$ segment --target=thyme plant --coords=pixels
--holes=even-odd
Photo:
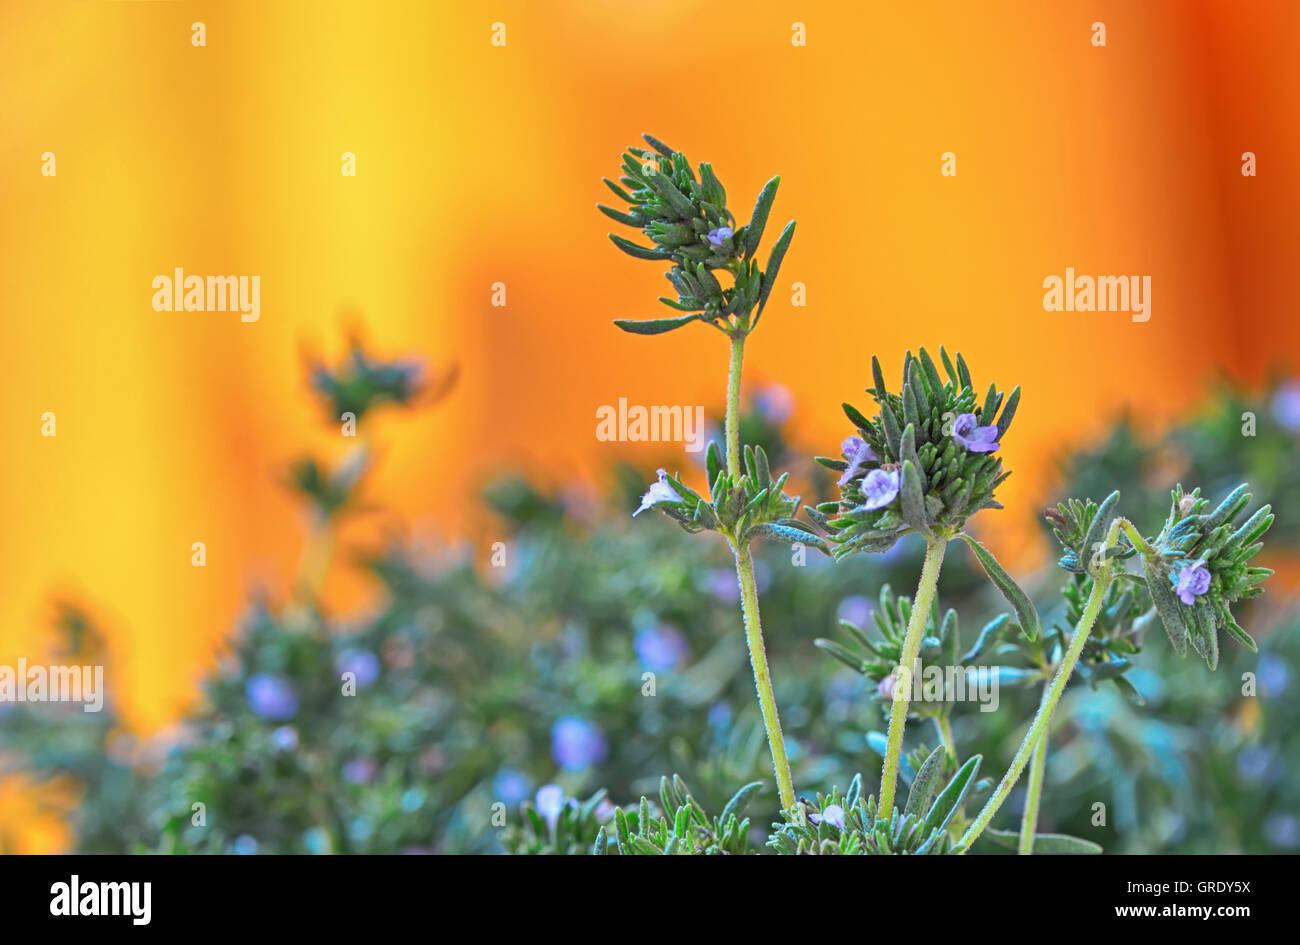
[[[1216,668],[1219,629],[1254,651],[1254,642],[1232,616],[1231,605],[1258,594],[1269,570],[1249,565],[1274,517],[1266,505],[1237,525],[1252,497],[1240,486],[1211,510],[1205,498],[1176,486],[1165,526],[1151,539],[1118,513],[1118,491],[1101,502],[1072,499],[1046,514],[1064,551],[1059,564],[1072,575],[1063,592],[1067,622],[1044,631],[1036,606],[994,555],[965,530],[972,515],[1001,507],[994,494],[1007,475],[1000,454],[1021,400],[1019,386],[1006,395],[993,383],[981,397],[963,355],[905,353],[899,392],[889,390],[878,358],[872,358],[874,416],[842,405],[855,432],[841,443],[841,458],[819,457],[817,462],[839,473],[839,499],[803,509],[809,522],[797,520],[802,502],[784,492],[787,475],[774,478],[763,449],[740,443],[738,422],[744,342],[757,326],[795,229],[793,221],[781,231],[762,270],[755,259],[780,181],[773,177],[760,194],[749,223],[737,227],[721,183],[707,162],[695,169],[685,156],[646,134],[647,148],[628,148],[618,183],[604,180],[627,208],[598,207],[611,219],[641,231],[650,246],[611,233],[614,245],[636,258],[669,263],[667,277],[678,297],[659,300],[680,314],[661,319],[615,321],[622,330],[647,336],[673,331],[698,320],[719,330],[730,340],[724,453],[711,443],[707,452],[708,498],[661,468],[634,515],[654,506],[690,532],[719,531],[733,553],[749,653],[782,809],[768,846],[782,853],[966,853],[980,836],[1014,842],[1020,853],[1101,851],[1080,838],[1035,834],[1050,726],[1062,694],[1076,672],[1092,685],[1110,680],[1135,695],[1124,676],[1146,625],[1158,616],[1179,656],[1190,647]],[[855,649],[824,639],[818,645],[871,679],[889,709],[879,793],[866,797],[857,778],[845,792],[796,801],[761,629],[751,546],[759,538],[811,545],[840,561],[862,553],[883,553],[910,532],[924,539],[925,552],[915,596],[909,600],[882,590],[878,640],[846,621]],[[914,669],[923,653],[951,666],[965,666],[998,684],[1044,682],[1042,699],[1011,765],[969,822],[961,806],[984,790],[975,779],[982,756],[961,760],[943,699],[913,707]],[[938,617],[938,586],[947,545],[962,540],[1012,610],[986,626],[972,648],[960,657],[956,613]],[[667,798],[658,822],[643,797],[636,838],[620,814],[616,852],[720,852],[711,839],[721,823],[694,809],[684,789]],[[902,753],[907,720],[913,713],[934,719],[941,744],[912,763]],[[1018,838],[989,825],[1028,766],[1031,778]],[[995,643],[1008,664],[987,668],[974,665]],[[901,771],[910,785],[904,809],[895,804]],[[601,827],[591,852],[608,853],[612,844]]]

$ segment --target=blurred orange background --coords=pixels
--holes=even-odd
[[[767,177],[782,174],[773,229],[794,217],[799,227],[762,329],[747,345],[746,381],[780,380],[797,398],[792,430],[809,452],[831,453],[846,432],[839,402],[863,403],[873,352],[897,375],[905,348],[962,349],[980,382],[1023,387],[995,547],[1013,560],[1035,560],[1027,535],[1061,449],[1096,435],[1123,405],[1154,426],[1193,408],[1219,373],[1256,383],[1276,364],[1296,365],[1300,335],[1290,278],[1300,246],[1300,73],[1294,68],[1300,9],[1295,3],[857,3],[697,0],[446,3],[18,1],[0,9],[0,197],[5,223],[0,261],[0,397],[11,433],[0,477],[6,512],[0,538],[0,664],[43,653],[56,598],[80,600],[105,626],[112,652],[111,694],[139,730],[158,730],[185,710],[255,586],[285,593],[303,550],[302,508],[279,481],[296,455],[343,449],[307,390],[303,351],[340,355],[346,327],[360,323],[374,352],[460,366],[461,381],[447,402],[414,415],[378,419],[382,457],[368,491],[412,531],[472,540],[486,558],[493,533],[476,500],[485,478],[520,467],[554,481],[596,479],[614,456],[639,460],[656,447],[597,442],[594,408],[619,401],[720,405],[726,370],[725,340],[699,326],[651,340],[618,333],[611,317],[662,317],[663,267],[626,258],[607,243],[601,176],[616,176],[620,151],[646,130],[715,167],[742,222]],[[261,320],[243,325],[237,313],[153,312],[151,280],[177,266],[189,273],[260,275]],[[1153,317],[1043,311],[1043,279],[1070,266],[1080,273],[1151,275]],[[365,605],[367,585],[335,574],[332,604],[341,614]],[[193,541],[207,543],[207,568],[191,567]],[[791,306],[790,282],[806,284],[807,306]],[[1241,175],[1244,151],[1257,154],[1258,177]],[[40,435],[45,411],[57,414],[57,437]],[[941,154],[955,152],[957,176],[941,176]],[[342,153],[356,154],[357,177],[340,174]],[[57,177],[40,174],[45,151],[56,154]],[[494,282],[506,284],[507,306],[491,306]],[[206,25],[206,47],[191,45],[194,22]],[[1105,22],[1106,47],[1091,44],[1095,21]],[[506,45],[492,46],[493,23],[505,24]]]

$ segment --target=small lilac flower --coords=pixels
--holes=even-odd
[[[845,828],[845,813],[841,805],[829,805],[822,811],[820,815],[810,815],[809,819],[816,823],[825,822],[841,830]],[[815,816],[816,820],[812,820]]]
[[[732,228],[727,226],[723,226],[710,231],[707,235],[708,242],[716,249],[722,249],[725,241],[733,236],[734,232]]]
[[[732,712],[729,704],[724,702],[715,702],[710,708],[707,715],[708,724],[715,729],[725,729],[730,725],[732,717]]]
[[[342,772],[344,780],[355,785],[369,784],[373,779],[377,771],[377,765],[373,760],[366,758],[354,758],[345,763]]]
[[[1001,445],[997,442],[998,430],[996,425],[979,426],[975,413],[966,413],[957,417],[953,425],[952,436],[956,441],[969,451],[983,453],[995,451]]]
[[[653,672],[665,672],[673,670],[689,656],[689,647],[681,632],[671,625],[664,624],[659,626],[642,630],[636,634],[634,645],[639,659],[643,667]]]
[[[549,826],[553,829],[562,811],[564,803],[564,791],[559,785],[549,784],[539,788],[535,796],[535,806],[538,812]]]
[[[493,791],[496,797],[509,807],[514,807],[520,803],[526,798],[529,787],[529,780],[523,773],[512,769],[504,769],[497,773],[493,780]]]
[[[340,653],[335,662],[336,671],[342,676],[347,673],[354,674],[356,684],[359,689],[368,687],[376,681],[380,674],[380,663],[378,657],[373,653],[365,649],[353,648]]]
[[[633,513],[633,517],[654,505],[665,502],[681,502],[682,498],[666,479],[666,470],[662,469],[657,470],[658,480],[650,485],[648,490],[643,497],[640,507]]]
[[[1176,582],[1176,592],[1181,601],[1186,605],[1191,606],[1195,604],[1195,598],[1206,593],[1210,587],[1211,575],[1203,562],[1196,562],[1185,565],[1179,573]]]
[[[1264,825],[1264,831],[1271,844],[1278,848],[1293,849],[1300,847],[1300,822],[1294,815],[1274,813],[1267,818]]]
[[[788,420],[793,412],[794,400],[790,391],[784,386],[773,384],[765,387],[756,394],[755,401],[759,410],[769,422],[779,425]]]
[[[1287,430],[1293,433],[1300,433],[1300,380],[1292,380],[1279,387],[1272,398],[1271,409],[1276,421]]]
[[[879,462],[878,458],[870,446],[859,436],[850,436],[843,441],[842,448],[843,453],[849,465],[838,481],[838,486],[844,486],[860,471],[862,466],[868,462]]]
[[[289,682],[283,677],[277,675],[260,673],[251,676],[246,685],[246,699],[253,712],[264,719],[272,721],[286,721],[294,717],[300,708],[298,698]]]
[[[891,674],[881,680],[877,690],[878,694],[885,699],[892,700],[897,682],[895,675]]]
[[[272,734],[271,739],[272,745],[279,751],[285,752],[292,751],[298,747],[299,739],[297,731],[291,726],[279,726]]]
[[[237,855],[256,855],[258,846],[256,839],[249,835],[245,834],[236,838],[233,843],[233,852]]]
[[[566,771],[580,771],[604,760],[608,753],[606,740],[599,728],[582,718],[570,716],[559,719],[552,728],[552,754],[555,761]]]
[[[719,601],[726,604],[732,604],[739,601],[740,595],[736,574],[732,570],[724,569],[712,569],[705,573],[703,583],[709,594]]]
[[[836,618],[840,621],[846,621],[858,627],[865,627],[870,620],[874,611],[874,607],[870,599],[863,595],[851,595],[842,599],[837,608]]]
[[[594,812],[598,821],[603,822],[611,819],[614,815],[617,808],[608,798],[604,798],[598,804]]]
[[[861,511],[876,510],[890,504],[897,497],[900,487],[900,475],[898,469],[890,470],[878,468],[870,471],[863,479],[861,488],[867,500],[856,510]]]

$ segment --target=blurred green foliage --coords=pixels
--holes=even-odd
[[[576,848],[600,836],[617,846],[616,808],[648,827],[651,846],[666,847],[681,816],[694,846],[724,852],[760,848],[778,809],[737,611],[733,562],[718,543],[682,542],[677,527],[659,516],[630,522],[646,478],[644,469],[616,468],[606,497],[546,493],[520,477],[494,483],[484,495],[505,526],[504,561],[454,548],[432,556],[401,540],[357,560],[383,589],[377,609],[342,619],[323,614],[308,600],[254,601],[194,712],[175,731],[143,743],[121,731],[111,698],[102,714],[83,713],[79,705],[0,705],[0,777],[21,775],[43,791],[67,777],[82,784],[82,800],[70,814],[75,849],[86,852],[478,852],[548,848],[536,827],[561,816]],[[1146,704],[1080,678],[1072,684],[1056,717],[1040,830],[1085,836],[1110,852],[1290,852],[1300,846],[1300,643],[1296,615],[1276,594],[1249,603],[1239,618],[1261,644],[1259,655],[1227,645],[1217,674],[1158,645],[1143,650],[1126,674]],[[883,728],[877,685],[823,653],[813,641],[869,620],[883,584],[908,592],[918,573],[923,544],[913,535],[888,552],[837,564],[810,550],[798,567],[791,548],[765,543],[757,555],[764,624],[796,785],[817,811],[860,771],[872,779],[880,765],[867,734]],[[1159,519],[1168,505],[1167,468],[1188,468],[1209,494],[1246,479],[1279,513],[1272,552],[1297,545],[1300,414],[1283,386],[1263,400],[1222,390],[1211,409],[1152,442],[1121,421],[1103,442],[1064,460],[1058,496],[1101,497],[1119,487],[1132,518]],[[1039,691],[1006,687],[997,713],[957,703],[948,714],[964,756],[983,755],[985,771],[1002,770],[1016,748]],[[809,502],[829,497],[833,476],[784,449],[788,394],[773,387],[756,393],[741,434],[808,483]],[[1005,609],[967,555],[954,555],[943,576],[939,606],[960,611],[969,648],[977,630]],[[68,609],[57,625],[69,661],[112,661],[84,614]],[[1026,580],[1049,625],[1064,618],[1060,590],[1070,576],[1054,568]],[[636,801],[664,796],[659,776],[680,771],[692,792],[673,790],[674,811],[646,811]],[[539,816],[539,790],[550,784],[590,802]],[[745,797],[748,845],[723,811],[743,784],[762,782]],[[939,737],[928,720],[909,730],[909,750]],[[349,409],[363,414],[371,402],[354,377],[348,388]],[[1256,415],[1255,436],[1242,436],[1243,412]],[[1242,696],[1245,673],[1253,673],[1258,696]],[[795,843],[821,842],[804,828]]]

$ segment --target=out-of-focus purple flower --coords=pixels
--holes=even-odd
[[[1248,781],[1255,782],[1263,781],[1269,774],[1273,766],[1273,753],[1265,747],[1255,745],[1243,748],[1239,753],[1237,759],[1237,769],[1242,778]]]
[[[299,740],[297,731],[291,726],[279,726],[273,732],[271,738],[272,744],[276,750],[284,752],[294,751],[298,746]]]
[[[614,816],[616,809],[616,805],[607,798],[603,798],[597,805],[594,813],[598,821],[602,822],[608,820]]]
[[[639,660],[644,668],[654,672],[665,672],[673,670],[689,656],[689,647],[685,638],[677,628],[667,624],[664,624],[638,631],[635,638],[635,647]]]
[[[1184,604],[1190,606],[1195,604],[1196,597],[1206,593],[1210,587],[1211,576],[1204,563],[1200,562],[1186,564],[1180,571],[1175,582],[1177,595]]]
[[[874,613],[874,607],[870,599],[862,595],[850,595],[841,600],[837,608],[837,620],[847,622],[861,628],[866,626]]]
[[[785,423],[793,413],[794,405],[794,399],[788,388],[778,384],[770,384],[759,390],[755,397],[755,402],[761,414],[771,423],[778,425]]]
[[[256,855],[258,846],[256,839],[249,835],[245,834],[237,837],[233,842],[233,852],[237,855]]]
[[[878,458],[871,447],[862,438],[855,435],[845,439],[842,444],[842,451],[849,465],[838,481],[838,486],[844,486],[860,471],[862,466],[868,462],[878,462]]]
[[[350,760],[344,764],[342,771],[343,779],[354,785],[361,785],[371,783],[377,771],[377,764],[369,758],[359,757]]]
[[[1279,813],[1274,813],[1267,817],[1264,824],[1264,832],[1270,843],[1277,848],[1286,849],[1294,849],[1300,846],[1300,821],[1294,815]]]
[[[952,436],[955,440],[969,451],[982,453],[996,451],[1000,445],[997,440],[998,430],[996,425],[979,426],[975,413],[965,413],[957,417],[954,422]]]
[[[1284,660],[1272,654],[1265,654],[1260,657],[1257,669],[1257,676],[1260,694],[1269,699],[1278,698],[1286,692],[1289,683],[1290,669]]]
[[[558,785],[551,784],[540,787],[535,796],[535,806],[538,812],[549,826],[553,829],[562,811],[564,803],[564,790]]]
[[[604,761],[608,753],[607,744],[602,731],[587,720],[574,716],[569,716],[557,720],[552,729],[552,752],[554,760],[565,771],[579,771]]]
[[[731,724],[732,712],[730,705],[724,702],[715,702],[710,708],[707,715],[708,724],[713,728],[718,729],[725,729]]]
[[[299,710],[299,700],[292,686],[284,677],[271,674],[259,673],[250,677],[246,685],[246,699],[253,712],[262,718],[271,721],[286,721],[293,718]]]
[[[512,769],[503,769],[496,774],[493,780],[493,791],[496,797],[510,807],[514,807],[520,803],[527,797],[530,785],[529,780],[523,773]]]
[[[309,854],[316,855],[323,855],[331,853],[332,842],[328,831],[319,826],[307,829],[303,835],[303,842]]]
[[[845,828],[845,813],[841,805],[828,805],[820,814],[814,813],[809,815],[809,820],[816,825],[825,822],[841,830]]]
[[[734,232],[732,228],[727,226],[723,226],[711,230],[707,235],[708,242],[716,249],[722,249],[725,241],[733,236]]]
[[[892,700],[897,682],[896,676],[892,674],[880,680],[877,691],[880,696],[886,699]]]
[[[1272,399],[1271,408],[1275,420],[1284,428],[1293,433],[1300,433],[1300,380],[1292,380],[1280,386],[1274,394]]]
[[[377,656],[368,650],[357,648],[353,648],[343,651],[337,658],[335,663],[336,671],[341,675],[348,673],[354,674],[357,688],[366,688],[372,684],[378,679],[381,669],[380,662]]]
[[[634,517],[651,506],[664,502],[681,502],[682,498],[666,479],[666,470],[662,469],[657,470],[658,480],[650,485],[648,490],[643,497],[639,508],[633,513]]]
[[[889,504],[897,497],[900,487],[900,475],[897,469],[889,470],[878,468],[870,471],[863,479],[861,488],[867,500],[857,509],[861,511],[877,510]]]
[[[731,604],[739,601],[739,588],[735,573],[728,569],[718,569],[707,570],[703,577],[703,584],[708,593],[722,603]]]

